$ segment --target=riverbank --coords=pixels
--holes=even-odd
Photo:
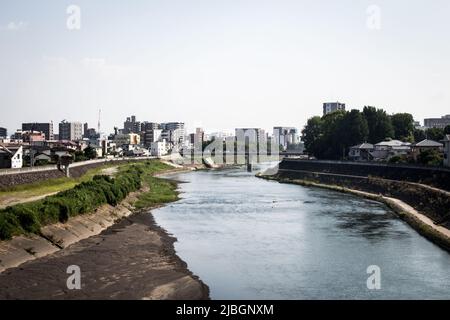
[[[384,195],[380,193],[375,193],[344,187],[339,185],[322,183],[316,182],[311,179],[296,179],[276,174],[271,175],[257,174],[256,176],[263,179],[275,181],[282,183],[296,184],[308,187],[314,187],[323,188],[335,191],[353,194],[368,199],[380,202],[385,204],[395,212],[399,217],[405,221],[419,233],[431,241],[449,252],[450,252],[450,230],[447,228],[436,223],[426,215],[420,212],[410,205],[402,200]]]
[[[117,299],[207,299],[209,295],[208,287],[189,271],[186,264],[176,255],[173,244],[176,240],[155,224],[152,216],[149,210],[177,199],[176,186],[173,182],[160,181],[154,174],[186,171],[190,168],[168,167],[148,170],[143,178],[143,187],[136,192],[130,193],[125,199],[115,206],[108,204],[103,205],[92,212],[71,218],[65,223],[52,224],[41,228],[40,233],[16,236],[12,240],[0,242],[0,273],[0,281],[3,285],[0,289],[0,298],[9,299]],[[67,290],[66,281],[68,276],[64,268],[73,264],[80,266],[83,275],[82,290]]]

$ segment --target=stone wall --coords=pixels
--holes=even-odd
[[[52,179],[65,177],[65,173],[56,169],[49,170],[41,171],[19,172],[14,174],[0,175],[0,190],[14,186],[36,183],[47,180]],[[86,164],[78,165],[70,168],[69,172],[71,177],[76,178],[80,177],[85,174],[88,170],[96,168],[104,165],[108,162],[99,162],[91,163],[87,162]],[[118,165],[121,164],[144,160],[145,159],[140,160],[136,159],[137,160],[115,160],[114,163]]]
[[[22,173],[18,174],[4,175],[0,176],[0,190],[14,186],[18,186],[19,185],[35,183],[41,181],[58,178],[64,177],[66,175],[62,172],[57,170],[48,170],[46,171],[41,171]]]
[[[426,184],[432,186],[445,190],[450,191],[450,169],[445,168],[401,165],[395,165],[380,163],[364,163],[336,161],[302,160],[292,159],[284,159],[279,166],[279,170],[291,170],[296,171],[301,170],[310,172],[327,173],[365,177],[377,177],[392,180],[413,182]]]
[[[303,170],[288,170],[280,169],[277,175],[280,180],[294,180],[296,179],[343,187],[382,195],[399,199],[410,205],[430,218],[436,223],[444,226],[450,229],[450,193],[448,192],[423,185],[402,181],[373,177],[367,177],[351,175],[345,175],[332,172],[326,173]]]

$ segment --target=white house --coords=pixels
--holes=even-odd
[[[165,140],[161,141],[153,142],[151,145],[151,155],[154,156],[159,157],[163,156],[167,154],[167,145]]]
[[[374,160],[384,161],[389,159],[394,156],[398,156],[407,155],[411,153],[411,143],[399,141],[400,140],[386,140],[388,141],[383,141],[376,144],[375,143],[374,150],[370,153]]]
[[[367,161],[372,159],[371,152],[375,151],[374,150],[374,145],[369,143],[363,143],[358,145],[350,147],[349,153],[348,155],[350,160],[359,161]]]
[[[23,166],[23,148],[24,147],[21,146],[17,147],[0,147],[0,168],[22,168]]]

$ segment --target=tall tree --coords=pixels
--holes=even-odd
[[[384,140],[387,138],[394,138],[394,130],[389,116],[384,110],[380,109],[370,106],[365,106],[363,110],[363,114],[367,122],[369,131],[368,136],[368,142],[374,144]]]
[[[343,121],[347,113],[347,112],[341,110],[334,112],[330,113],[322,117],[322,129],[323,135],[320,141],[320,147],[318,151],[318,158],[329,159],[342,159],[343,149],[345,145],[343,140],[341,136],[344,130]]]
[[[367,120],[359,110],[354,109],[347,113],[346,113],[342,121],[341,128],[341,132],[340,136],[344,149],[354,145],[367,141],[369,133],[368,124]]]
[[[394,130],[394,138],[400,140],[407,140],[412,142],[414,138],[413,134],[414,130],[414,122],[413,117],[411,114],[407,113],[398,113],[391,116],[391,119]]]
[[[444,139],[444,129],[440,128],[430,128],[426,130],[426,138],[430,140],[432,140],[439,141]]]
[[[306,125],[302,131],[302,140],[304,143],[305,148],[308,153],[317,157],[318,152],[321,138],[322,134],[322,120],[320,116],[316,116],[309,119],[308,120]]]
[[[414,134],[414,140],[416,143],[421,141],[427,138],[425,130],[419,129],[414,129],[413,136]]]

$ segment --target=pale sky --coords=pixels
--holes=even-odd
[[[102,109],[102,131],[111,132],[114,125],[121,127],[125,117],[135,114],[138,119],[156,122],[184,121],[192,132],[196,126],[204,127],[207,131],[232,130],[236,127],[260,127],[271,130],[272,126],[294,126],[301,129],[309,117],[322,114],[322,102],[339,100],[346,103],[348,109],[372,105],[385,108],[389,113],[409,112],[422,122],[425,117],[439,117],[450,112],[450,0],[382,0],[378,1],[332,0],[291,1],[283,0],[141,0],[82,0],[62,1],[0,0],[0,127],[7,127],[10,134],[24,122],[55,122],[55,129],[61,120],[87,122],[96,128],[98,109]],[[81,10],[81,30],[69,30],[66,23],[69,16],[66,11],[69,5],[77,5]],[[372,5],[380,9],[380,19],[368,8]]]

